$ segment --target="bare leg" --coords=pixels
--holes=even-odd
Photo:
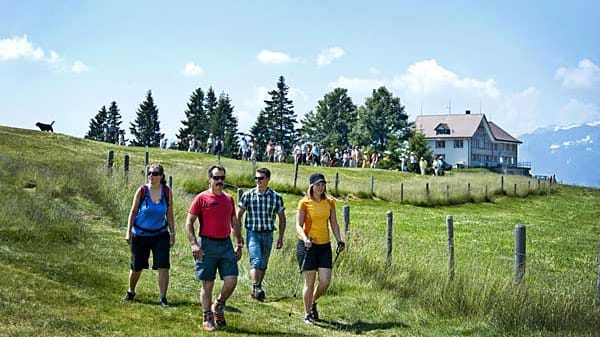
[[[313,303],[317,301],[326,291],[329,287],[332,275],[332,269],[324,268],[319,268],[318,271],[318,287],[314,290],[313,297]]]
[[[265,270],[253,269],[251,269],[250,272],[251,279],[254,285],[255,284],[261,284],[264,278],[265,272]]]
[[[235,288],[237,284],[237,276],[225,276],[223,279],[223,285],[217,299],[222,302],[226,302],[226,301],[231,295],[235,289]],[[209,308],[210,306],[210,301],[209,303]]]
[[[169,269],[165,268],[159,268],[158,283],[160,295],[161,298],[166,297],[169,281]]]
[[[212,297],[212,293],[214,284],[214,280],[203,280],[202,283],[202,287],[200,293],[200,300],[202,308],[204,312],[209,311],[211,311]]]
[[[129,279],[129,291],[135,293],[135,289],[142,272],[141,270],[139,271],[130,270]]]
[[[305,284],[303,290],[303,300],[304,304],[305,314],[309,314],[313,300],[314,284],[316,275],[316,271],[304,271]]]

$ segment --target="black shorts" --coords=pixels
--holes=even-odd
[[[303,271],[316,270],[319,268],[323,268],[332,269],[332,252],[330,243],[322,244],[312,244],[311,248],[307,250],[304,245],[304,241],[298,240],[296,253],[299,266]],[[304,261],[304,266],[302,266],[303,262]],[[304,260],[306,255],[306,260]]]
[[[148,262],[151,250],[152,251],[153,261],[152,269],[164,268],[169,269],[170,267],[170,237],[169,232],[166,231],[154,236],[146,236],[132,235],[131,250],[131,269],[134,271],[139,271],[150,268]]]

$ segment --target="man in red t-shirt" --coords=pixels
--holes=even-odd
[[[195,262],[195,275],[197,279],[202,281],[201,295],[200,299],[203,311],[203,329],[209,331],[215,330],[215,317],[217,326],[226,326],[224,314],[225,302],[233,292],[237,283],[238,269],[237,262],[242,256],[243,239],[241,235],[239,222],[234,211],[234,202],[232,197],[223,191],[225,176],[225,168],[219,165],[212,165],[207,172],[210,185],[209,189],[197,195],[190,206],[185,226]],[[223,281],[223,285],[216,301],[212,304],[212,293],[217,269]],[[197,238],[193,223],[199,219],[199,238]],[[235,251],[229,236],[232,230],[236,240]]]

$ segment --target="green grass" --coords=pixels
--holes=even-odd
[[[264,304],[251,301],[246,250],[240,265],[241,272],[238,287],[227,305],[228,329],[211,335],[234,336],[523,336],[600,336],[600,305],[596,287],[600,205],[600,190],[556,185],[554,193],[513,197],[511,191],[493,194],[491,201],[432,207],[401,204],[377,192],[375,199],[358,199],[344,195],[337,203],[340,222],[342,205],[350,205],[351,219],[347,253],[340,255],[329,292],[318,304],[325,322],[316,327],[302,324],[301,300],[290,297],[299,278],[294,256],[294,210],[313,168],[300,167],[297,191],[293,191],[293,165],[267,164],[273,171],[272,184],[278,189],[297,193],[284,195],[288,225],[284,249],[273,252],[265,283],[268,299]],[[137,301],[131,304],[120,301],[127,285],[129,250],[123,238],[127,215],[135,188],[142,183],[144,148],[120,147],[58,135],[0,127],[0,237],[0,336],[181,336],[200,335],[199,283],[194,280],[191,256],[182,225],[195,192],[206,188],[206,168],[216,160],[211,156],[150,148],[151,162],[160,161],[174,180],[174,202],[178,241],[173,250],[168,309],[157,306],[156,272],[144,271],[138,289]],[[386,186],[402,182],[419,186],[428,180],[444,197],[446,184],[485,181],[498,185],[500,176],[480,171],[456,172],[445,178],[422,177],[380,170],[338,170],[341,178],[369,181],[371,173]],[[512,283],[514,228],[517,223],[527,225],[527,271],[523,285]],[[229,182],[237,186],[251,185],[251,163],[223,159]],[[454,217],[456,268],[455,280],[448,281],[445,215]],[[386,264],[386,211],[394,211],[393,254],[391,265]],[[108,149],[115,150],[117,162],[111,175],[103,167]],[[129,154],[133,163],[128,177],[121,172],[122,157]],[[323,169],[332,182],[336,169]],[[512,186],[513,177],[505,176],[505,186]],[[360,196],[347,185],[343,191]],[[291,304],[294,314],[287,316]]]

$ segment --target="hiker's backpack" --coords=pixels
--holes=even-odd
[[[140,202],[138,206],[138,213],[140,212],[143,202],[147,203],[149,197],[150,199],[149,193],[148,186],[144,184],[145,185],[141,185],[140,196]],[[163,231],[167,227],[167,223],[166,214],[165,215],[165,225],[160,228],[152,230],[150,229],[146,229],[137,225],[134,220],[133,226],[136,228],[148,233],[157,233]],[[163,189],[163,196],[166,202],[167,208],[169,207],[169,202],[170,190],[167,185],[162,185]],[[146,198],[147,194],[148,192],[148,198]]]

